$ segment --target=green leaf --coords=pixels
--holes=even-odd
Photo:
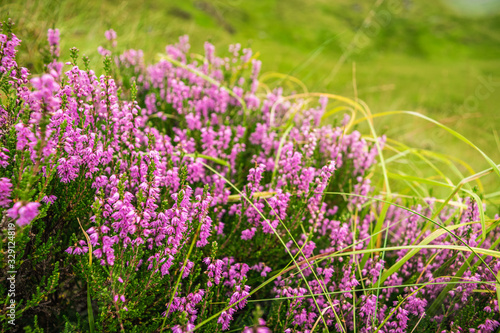
[[[93,312],[91,299],[90,292],[90,288],[88,282],[87,284],[87,301],[88,317],[90,332],[93,333],[95,332],[95,328]]]

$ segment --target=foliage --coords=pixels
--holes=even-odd
[[[213,44],[204,43],[205,55],[191,55],[187,36],[168,46],[158,62],[147,65],[140,50],[117,51],[117,35],[112,29],[106,32],[107,45],[100,47],[105,73],[98,77],[76,48],[70,50],[71,61],[60,63],[59,30],[49,30],[45,73],[33,77],[15,61],[16,49],[20,42],[7,22],[0,37],[2,104],[0,108],[0,198],[3,246],[13,237],[16,243],[15,268],[9,268],[8,251],[3,251],[1,293],[8,294],[7,270],[16,270],[16,297],[7,297],[0,314],[4,332],[12,328],[7,320],[7,304],[15,298],[17,330],[47,331],[216,332],[232,329],[247,332],[373,331],[398,332],[454,331],[471,329],[492,333],[498,325],[497,275],[500,268],[498,216],[491,220],[484,212],[481,196],[461,185],[445,184],[455,190],[445,202],[425,196],[408,199],[392,193],[383,153],[388,139],[376,135],[369,110],[364,103],[329,94],[287,94],[283,88],[259,84],[260,62],[250,50],[234,43],[224,57],[216,56]],[[321,119],[340,111],[349,112],[337,126],[325,125]],[[354,126],[361,114],[370,126],[371,137],[364,137]],[[384,186],[373,186],[374,171],[382,170]],[[399,174],[400,179],[413,183],[417,178]]]

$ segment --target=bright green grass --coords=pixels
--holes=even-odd
[[[63,59],[69,59],[68,48],[75,46],[93,59],[94,65],[101,61],[96,51],[97,46],[105,42],[103,34],[106,29],[113,28],[118,32],[120,48],[142,48],[150,61],[169,43],[175,42],[179,35],[190,34],[193,52],[203,52],[203,42],[208,39],[221,49],[236,41],[252,47],[263,63],[263,72],[272,71],[290,74],[302,80],[310,91],[327,92],[355,98],[353,83],[353,62],[356,68],[357,97],[366,101],[373,113],[395,110],[414,110],[434,118],[465,135],[496,162],[500,162],[500,142],[495,140],[495,131],[500,132],[500,114],[497,109],[500,102],[500,84],[485,98],[474,98],[475,91],[481,85],[480,78],[491,76],[500,83],[500,16],[473,18],[460,17],[436,0],[410,1],[406,0],[366,1],[328,1],[324,0],[254,1],[232,0],[197,1],[88,1],[8,0],[1,5],[1,18],[10,17],[18,24],[16,32],[24,41],[19,62],[29,65],[35,72],[42,69],[36,49],[45,43],[46,29],[57,26],[61,31]],[[486,161],[476,152],[435,126],[406,116],[376,118],[375,125],[378,133],[384,133],[412,147],[429,149],[459,157],[471,165],[476,172],[488,167]],[[367,38],[360,38],[376,25],[359,30],[373,8],[375,13],[389,13],[389,20]],[[335,75],[330,74],[352,40],[364,41],[359,51],[347,56]],[[492,181],[484,184],[489,191],[500,191],[499,182],[492,176]],[[478,103],[467,109],[462,107],[467,99]],[[391,4],[400,5],[401,11],[392,10]]]

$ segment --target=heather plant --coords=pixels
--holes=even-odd
[[[105,33],[106,43],[97,50],[103,57],[103,75],[90,68],[88,59],[73,47],[66,62],[60,61],[59,30],[49,30],[45,72],[33,76],[15,62],[16,48],[20,42],[6,22],[0,35],[2,103],[0,107],[0,196],[3,254],[1,291],[6,297],[0,313],[3,331],[189,332],[193,331],[294,332],[332,331],[349,332],[495,332],[499,324],[498,289],[500,265],[498,217],[488,218],[480,191],[474,191],[468,184],[491,172],[498,172],[498,167],[480,150],[493,167],[455,184],[445,177],[445,182],[391,172],[383,154],[397,149],[392,141],[376,134],[369,108],[361,102],[330,94],[299,93],[259,81],[260,62],[250,49],[234,43],[224,56],[216,55],[214,46],[205,42],[205,55],[192,55],[187,35],[167,47],[154,64],[147,64],[140,49],[119,51],[119,38],[112,29]],[[452,192],[445,200],[419,194],[424,185],[447,188]],[[408,183],[413,192],[392,193],[389,178]],[[366,119],[370,133],[364,136],[355,125]],[[346,112],[339,122],[329,125],[324,119]],[[10,271],[15,272],[15,295],[10,293]],[[14,304],[15,326],[9,323],[10,304]]]

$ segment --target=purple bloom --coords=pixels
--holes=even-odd
[[[56,30],[50,29],[48,29],[48,39],[49,45],[58,45],[60,41],[60,34],[59,29],[54,29]]]
[[[48,29],[47,38],[48,42],[50,46],[50,51],[53,57],[59,57],[60,51],[59,42],[60,44],[60,33],[59,29]]]
[[[49,204],[52,204],[56,201],[57,197],[53,195],[48,195],[50,196],[45,196],[42,198],[42,202]]]
[[[9,156],[5,153],[7,153],[10,151],[8,149],[1,147],[0,148],[0,166],[2,166],[4,168],[8,166],[9,165],[8,160],[9,160]],[[0,126],[2,126],[6,118],[6,111],[0,106],[0,116]]]
[[[112,29],[110,29],[104,32],[106,33],[104,34],[106,39],[111,42],[112,47],[115,48],[117,45],[117,40],[116,42],[117,37],[117,33]]]
[[[487,319],[486,319],[485,323],[478,326],[478,329],[480,329],[482,333],[483,332],[487,333],[494,332],[496,328],[500,326],[500,324],[497,320]]]
[[[110,30],[105,31],[105,35],[106,39],[108,39],[110,41],[115,40],[117,38],[117,34],[116,33],[113,29],[108,29]]]
[[[10,179],[6,178],[2,177],[4,178],[0,178],[0,207],[8,207],[11,201],[10,197],[12,190],[12,185]]]
[[[261,318],[259,318],[259,321],[258,326],[252,327],[245,327],[242,333],[270,333],[272,332],[269,328],[265,326],[266,324],[266,322]]]
[[[103,57],[105,56],[109,56],[111,55],[111,51],[106,49],[101,46],[99,46],[97,50],[99,54],[103,56]]]
[[[191,323],[189,323],[184,326],[185,327],[178,325],[174,325],[176,326],[172,327],[172,333],[189,333],[194,331],[195,325]]]
[[[241,239],[244,240],[248,240],[252,239],[255,234],[256,230],[256,228],[252,227],[252,228],[245,230],[242,231],[241,235]]]
[[[41,204],[37,202],[31,202],[23,204],[22,202],[16,202],[13,207],[7,210],[7,214],[10,218],[15,219],[18,225],[22,227],[30,223],[38,214],[38,208]]]

